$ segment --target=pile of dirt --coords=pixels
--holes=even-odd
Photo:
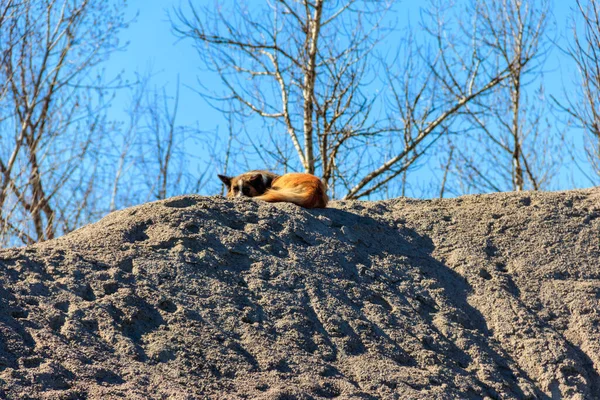
[[[0,399],[68,399],[430,399],[592,399],[600,397],[600,189],[552,193],[512,193],[423,201],[404,199],[375,202],[333,202],[327,210],[305,210],[290,204],[266,204],[247,199],[228,200],[218,197],[183,196],[123,210],[61,238],[30,247],[0,251]]]

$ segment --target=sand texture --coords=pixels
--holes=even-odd
[[[0,399],[261,399],[600,399],[600,188],[554,193],[511,193],[433,200],[398,199],[378,202],[334,202],[325,210],[305,210],[290,204],[267,204],[248,199],[227,200],[220,197],[182,196],[119,211],[63,237],[26,248],[0,251]]]

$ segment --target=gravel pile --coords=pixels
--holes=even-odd
[[[305,210],[290,204],[268,204],[246,199],[227,200],[220,197],[182,196],[119,211],[61,238],[25,248],[0,251],[0,398],[15,399],[459,399],[600,399],[600,189],[552,193],[510,193],[427,201],[404,199],[375,202],[334,202],[324,210]]]

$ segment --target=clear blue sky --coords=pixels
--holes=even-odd
[[[152,81],[154,86],[161,87],[166,86],[169,95],[174,95],[178,77],[181,87],[181,98],[178,118],[181,124],[189,124],[200,122],[209,129],[218,125],[224,123],[192,88],[197,90],[199,78],[205,84],[219,81],[208,79],[207,74],[198,69],[199,62],[197,54],[190,40],[181,40],[173,33],[168,14],[182,2],[179,0],[129,0],[126,12],[127,20],[133,20],[128,29],[122,31],[120,40],[122,44],[128,43],[125,50],[113,54],[107,64],[109,74],[115,74],[123,71],[130,81],[134,81],[136,72],[141,74],[152,73]]]
[[[129,20],[137,16],[128,29],[122,32],[121,43],[129,43],[124,51],[112,55],[105,66],[109,75],[124,71],[131,81],[135,72],[144,73],[153,72],[153,86],[166,88],[168,94],[174,95],[176,82],[179,77],[181,88],[178,122],[183,125],[196,125],[205,131],[227,133],[227,124],[223,117],[208,105],[194,89],[199,90],[198,80],[210,88],[218,90],[220,82],[217,78],[198,68],[201,63],[190,39],[178,39],[173,33],[168,14],[181,4],[181,0],[129,0],[126,12]],[[550,55],[546,65],[545,79],[548,92],[560,96],[562,92],[562,79],[569,83],[571,78],[561,76],[558,63],[569,63],[556,49]],[[426,1],[401,1],[395,6],[400,25],[407,23],[410,16],[412,28],[418,27],[418,15],[415,11]],[[572,1],[554,1],[554,20],[557,25],[557,31],[564,33]],[[569,171],[563,171],[555,189],[589,185],[576,173],[572,183]],[[425,165],[413,176],[424,182],[432,180],[431,167]],[[119,111],[127,107],[127,96],[119,96],[113,106],[114,117],[118,119]],[[194,4],[213,4],[213,0],[193,0]],[[412,196],[420,196],[417,188],[414,193],[408,193]],[[205,150],[200,146],[197,151],[201,153]]]

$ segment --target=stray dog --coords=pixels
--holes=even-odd
[[[237,197],[250,197],[269,202],[290,202],[306,208],[325,208],[329,199],[328,198],[325,185],[319,178],[311,174],[301,173],[290,173],[280,176],[267,171],[255,170],[233,177],[229,177],[222,175],[217,175],[226,186],[228,191],[226,196],[230,198]]]

